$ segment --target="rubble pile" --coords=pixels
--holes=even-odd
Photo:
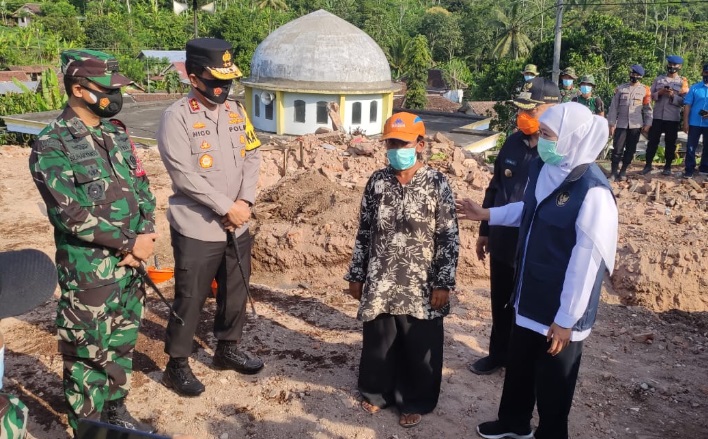
[[[341,279],[347,268],[358,224],[359,205],[363,189],[371,173],[386,165],[385,148],[380,141],[359,135],[355,136],[333,131],[303,136],[289,141],[281,141],[276,149],[265,152],[256,216],[256,239],[254,245],[254,263],[257,269],[267,273],[279,272],[293,281],[309,283],[314,280],[325,285],[344,285]],[[708,267],[702,262],[708,254],[708,183],[703,177],[687,180],[651,174],[645,177],[637,175],[625,182],[613,183],[620,214],[618,254],[611,285],[625,304],[645,306],[657,312],[676,308],[687,311],[708,311],[708,297],[700,293],[708,284]],[[480,202],[491,177],[491,167],[479,156],[470,156],[439,132],[427,139],[423,158],[431,166],[446,174],[457,197],[469,197]],[[488,277],[488,267],[475,256],[478,222],[460,222],[461,252],[458,267],[458,283],[467,285]]]
[[[371,174],[386,165],[385,150],[382,142],[360,135],[353,136],[334,131],[302,136],[290,141],[274,141],[275,149],[265,148],[255,214],[254,272],[278,272],[286,278],[297,283],[309,283],[313,281],[328,285],[343,284],[342,278],[348,266],[358,224],[359,207],[363,190]],[[491,175],[482,159],[467,155],[442,134],[438,133],[427,139],[423,158],[431,166],[446,174],[457,196],[471,196],[479,201]],[[485,267],[473,257],[473,251],[463,250],[460,263],[461,276],[487,277]],[[473,249],[476,232],[463,235],[463,248]]]
[[[640,177],[621,183],[614,183],[614,190],[620,214],[620,228],[617,261],[612,280],[613,287],[626,304],[644,306],[655,311],[664,311],[675,308],[687,311],[708,311],[708,296],[702,294],[708,284],[708,268],[704,262],[708,252],[708,236],[706,232],[708,225],[708,182],[704,178],[679,180],[674,177],[652,176]]]

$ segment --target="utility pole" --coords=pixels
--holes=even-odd
[[[553,63],[552,79],[554,83],[558,83],[560,72],[559,66],[560,62],[561,42],[562,17],[563,15],[563,0],[556,0],[556,16],[554,44]]]
[[[197,16],[198,12],[197,4],[197,0],[193,0],[193,13],[194,33],[194,38],[198,38],[198,20]]]

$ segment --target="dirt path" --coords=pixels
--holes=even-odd
[[[163,432],[188,432],[200,438],[449,438],[474,437],[476,423],[495,418],[503,380],[502,372],[481,378],[470,373],[465,365],[486,352],[490,325],[489,296],[484,266],[472,260],[473,227],[462,228],[465,258],[461,263],[460,288],[453,298],[453,314],[445,321],[446,333],[443,386],[438,408],[415,429],[405,430],[397,426],[397,415],[388,409],[372,417],[357,408],[356,375],[361,344],[360,325],[355,319],[356,304],[342,293],[345,255],[355,232],[349,215],[357,209],[358,198],[346,190],[329,193],[326,183],[316,180],[309,186],[342,205],[323,219],[312,219],[327,209],[324,202],[316,213],[303,206],[293,215],[284,209],[261,210],[256,238],[254,288],[258,317],[249,319],[245,329],[245,346],[266,360],[266,369],[255,378],[212,369],[210,365],[215,343],[210,330],[215,302],[209,301],[200,326],[192,366],[208,389],[196,400],[178,397],[158,383],[167,359],[162,347],[167,308],[151,296],[139,339],[129,408],[141,418],[152,420]],[[708,350],[708,312],[666,311],[658,314],[644,308],[621,305],[618,295],[605,292],[597,326],[586,344],[571,420],[571,435],[575,438],[599,439],[700,438],[708,438]],[[0,324],[8,346],[4,391],[16,394],[30,407],[29,437],[39,439],[64,439],[66,426],[61,389],[61,361],[54,337],[55,300],[18,319],[5,319]],[[0,148],[0,250],[36,247],[53,256],[53,239],[39,198],[27,170],[28,149],[5,147]],[[164,211],[170,184],[155,150],[142,150],[142,155],[159,202],[158,217],[161,236],[157,252],[164,265],[172,264]],[[278,152],[264,164],[263,195],[277,181]],[[173,294],[172,281],[162,288],[169,298]],[[330,247],[329,259],[319,249]]]

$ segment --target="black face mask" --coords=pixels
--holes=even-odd
[[[634,76],[630,76],[630,82],[632,83],[636,83],[642,78]]]
[[[102,118],[109,118],[115,116],[122,110],[123,100],[122,94],[119,88],[110,91],[106,93],[100,92],[86,87],[82,87],[89,93],[89,99],[93,101],[84,100],[88,108],[96,115]]]
[[[207,87],[204,90],[197,88],[200,93],[211,102],[215,104],[221,104],[225,102],[228,96],[232,84],[232,80],[206,79],[199,77],[199,79]]]
[[[702,78],[704,83],[707,84],[708,84],[708,75],[703,75]]]
[[[666,68],[668,73],[671,74],[675,73],[679,71],[679,67],[673,66],[667,66]]]

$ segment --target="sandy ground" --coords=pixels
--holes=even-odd
[[[342,292],[346,286],[343,280],[356,228],[356,216],[363,178],[382,164],[381,156],[328,160],[313,152],[302,161],[315,171],[304,172],[294,153],[285,178],[279,181],[283,158],[279,151],[266,153],[255,225],[253,293],[259,317],[248,318],[243,345],[266,360],[266,367],[259,375],[246,377],[230,371],[216,371],[210,366],[215,342],[210,331],[215,302],[208,301],[192,355],[192,367],[208,389],[194,400],[177,396],[159,383],[167,358],[162,349],[167,309],[151,294],[137,347],[129,409],[140,418],[154,422],[163,433],[187,432],[199,438],[446,438],[475,437],[476,423],[495,419],[504,373],[476,377],[466,369],[469,362],[486,353],[490,327],[487,267],[474,259],[473,246],[477,228],[468,223],[462,228],[463,252],[452,314],[445,321],[444,377],[438,408],[410,431],[397,426],[398,414],[389,409],[373,416],[359,410],[356,386],[358,360],[361,346],[360,323],[355,320],[357,304]],[[693,283],[705,280],[704,253],[690,254],[705,249],[705,236],[685,237],[696,223],[705,224],[703,205],[682,204],[694,220],[684,226],[659,209],[648,213],[644,194],[629,182],[617,186],[622,216],[618,270],[606,289],[596,326],[586,345],[570,423],[571,437],[593,439],[708,438],[708,308],[699,294],[706,289]],[[55,348],[55,299],[18,319],[5,319],[0,323],[7,345],[4,390],[18,395],[30,407],[29,438],[55,439],[67,437],[60,378],[62,361]],[[53,239],[41,200],[27,171],[28,148],[0,147],[0,250],[38,248],[53,256]],[[140,150],[158,200],[158,228],[162,235],[156,251],[164,267],[173,263],[165,214],[169,183],[155,148]],[[456,191],[481,200],[479,175],[463,174],[449,167]],[[682,241],[690,249],[685,264],[666,260],[668,252],[661,249]],[[160,285],[169,298],[173,294],[172,280]]]

